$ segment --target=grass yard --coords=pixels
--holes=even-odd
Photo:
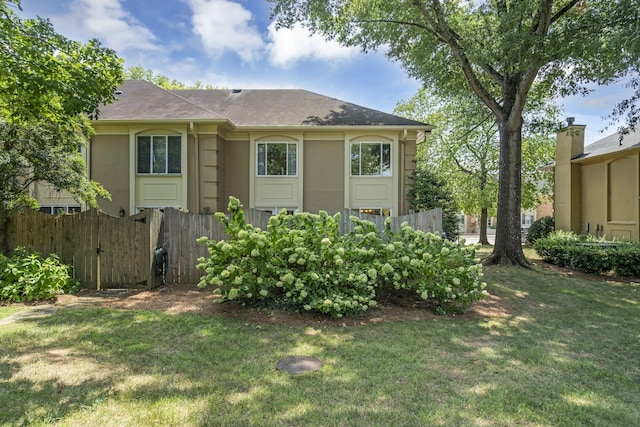
[[[85,307],[59,309],[54,315],[0,325],[0,425],[127,426],[482,426],[640,426],[640,283],[599,280],[540,268],[530,269],[489,267],[485,269],[489,292],[506,300],[511,309],[509,315],[498,317],[438,317],[423,321],[391,322],[344,327],[336,323],[320,326],[288,326],[254,323],[210,316]],[[292,375],[275,370],[276,361],[288,355],[309,355],[324,360],[324,367],[316,373]],[[14,307],[0,307],[0,318],[7,316]]]

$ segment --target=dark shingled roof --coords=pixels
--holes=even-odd
[[[295,89],[245,90],[166,90],[142,80],[126,80],[120,88],[115,102],[101,108],[99,120],[125,120],[148,119],[230,120],[236,126],[413,126],[428,128],[428,124],[396,116],[304,90]]]
[[[631,131],[620,139],[621,134],[617,132],[584,147],[584,154],[578,156],[573,160],[581,160],[586,158],[590,158],[602,155],[640,147],[640,131]]]

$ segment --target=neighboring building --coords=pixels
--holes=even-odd
[[[534,210],[522,210],[521,215],[521,230],[526,233],[533,222],[545,216],[553,216],[553,205],[549,198],[544,198],[541,204]],[[459,234],[480,234],[480,221],[478,217],[461,213],[459,216]],[[495,234],[497,222],[497,218],[491,216],[488,220],[487,234]]]
[[[146,208],[176,207],[195,212],[225,211],[229,196],[236,196],[245,206],[268,210],[336,211],[346,208],[374,213],[397,215],[407,213],[409,208],[406,196],[414,166],[416,146],[433,128],[429,125],[302,90],[166,90],[142,80],[128,80],[116,92],[117,101],[101,108],[99,119],[92,122],[95,134],[89,142],[87,155],[90,178],[104,185],[112,196],[112,201],[99,201],[101,210],[112,215],[129,215]],[[38,197],[42,206],[52,206],[48,197]]]
[[[569,126],[558,131],[555,163],[554,167],[555,185],[555,201],[554,212],[556,229],[611,238],[619,238],[636,241],[640,240],[639,232],[640,190],[640,132],[632,132],[623,136],[617,133],[604,138],[584,147],[584,125],[575,125],[570,121]]]

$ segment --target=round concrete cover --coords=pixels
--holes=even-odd
[[[304,356],[287,356],[276,363],[276,370],[285,371],[290,373],[297,374],[316,371],[322,367],[323,362],[314,357]]]

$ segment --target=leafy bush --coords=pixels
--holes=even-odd
[[[442,208],[442,226],[445,238],[453,241],[456,240],[459,234],[458,223],[458,214],[459,210],[451,191],[446,187],[446,181],[436,175],[435,173],[423,166],[418,165],[409,178],[412,180],[412,184],[407,194],[410,208],[416,211],[427,210],[437,208]]]
[[[223,223],[229,240],[217,242],[202,236],[198,241],[207,245],[210,257],[199,259],[198,268],[206,271],[199,286],[213,285],[225,300],[263,301],[267,302],[284,301],[307,311],[311,310],[339,317],[364,311],[376,305],[376,289],[390,291],[404,289],[414,291],[424,299],[433,299],[445,310],[463,311],[471,302],[486,297],[485,284],[480,282],[482,270],[475,257],[475,247],[464,247],[442,239],[440,234],[417,232],[404,223],[397,234],[390,231],[390,221],[386,221],[386,229],[381,236],[373,223],[351,217],[354,229],[342,237],[339,230],[340,215],[297,213],[289,215],[284,211],[270,219],[267,232],[247,224],[241,205],[237,199],[231,197],[228,208],[232,218],[217,212],[216,218]]]
[[[588,273],[603,273],[611,270],[615,251],[614,247],[611,243],[599,238],[589,235],[576,235],[575,233],[558,230],[551,233],[545,238],[538,238],[534,244],[534,248],[539,255],[546,261],[562,267],[567,267]]]
[[[612,264],[615,272],[623,276],[629,276],[640,277],[640,243],[620,242],[612,255]]]
[[[24,247],[17,247],[10,258],[0,254],[0,299],[13,302],[40,300],[52,298],[60,294],[74,292],[79,289],[79,283],[70,277],[70,267],[60,263],[56,254],[51,254],[46,259],[35,253],[28,253]]]
[[[527,240],[530,244],[534,244],[538,239],[548,237],[549,234],[554,231],[554,221],[553,217],[549,216],[545,216],[533,222],[529,228],[526,236]]]

